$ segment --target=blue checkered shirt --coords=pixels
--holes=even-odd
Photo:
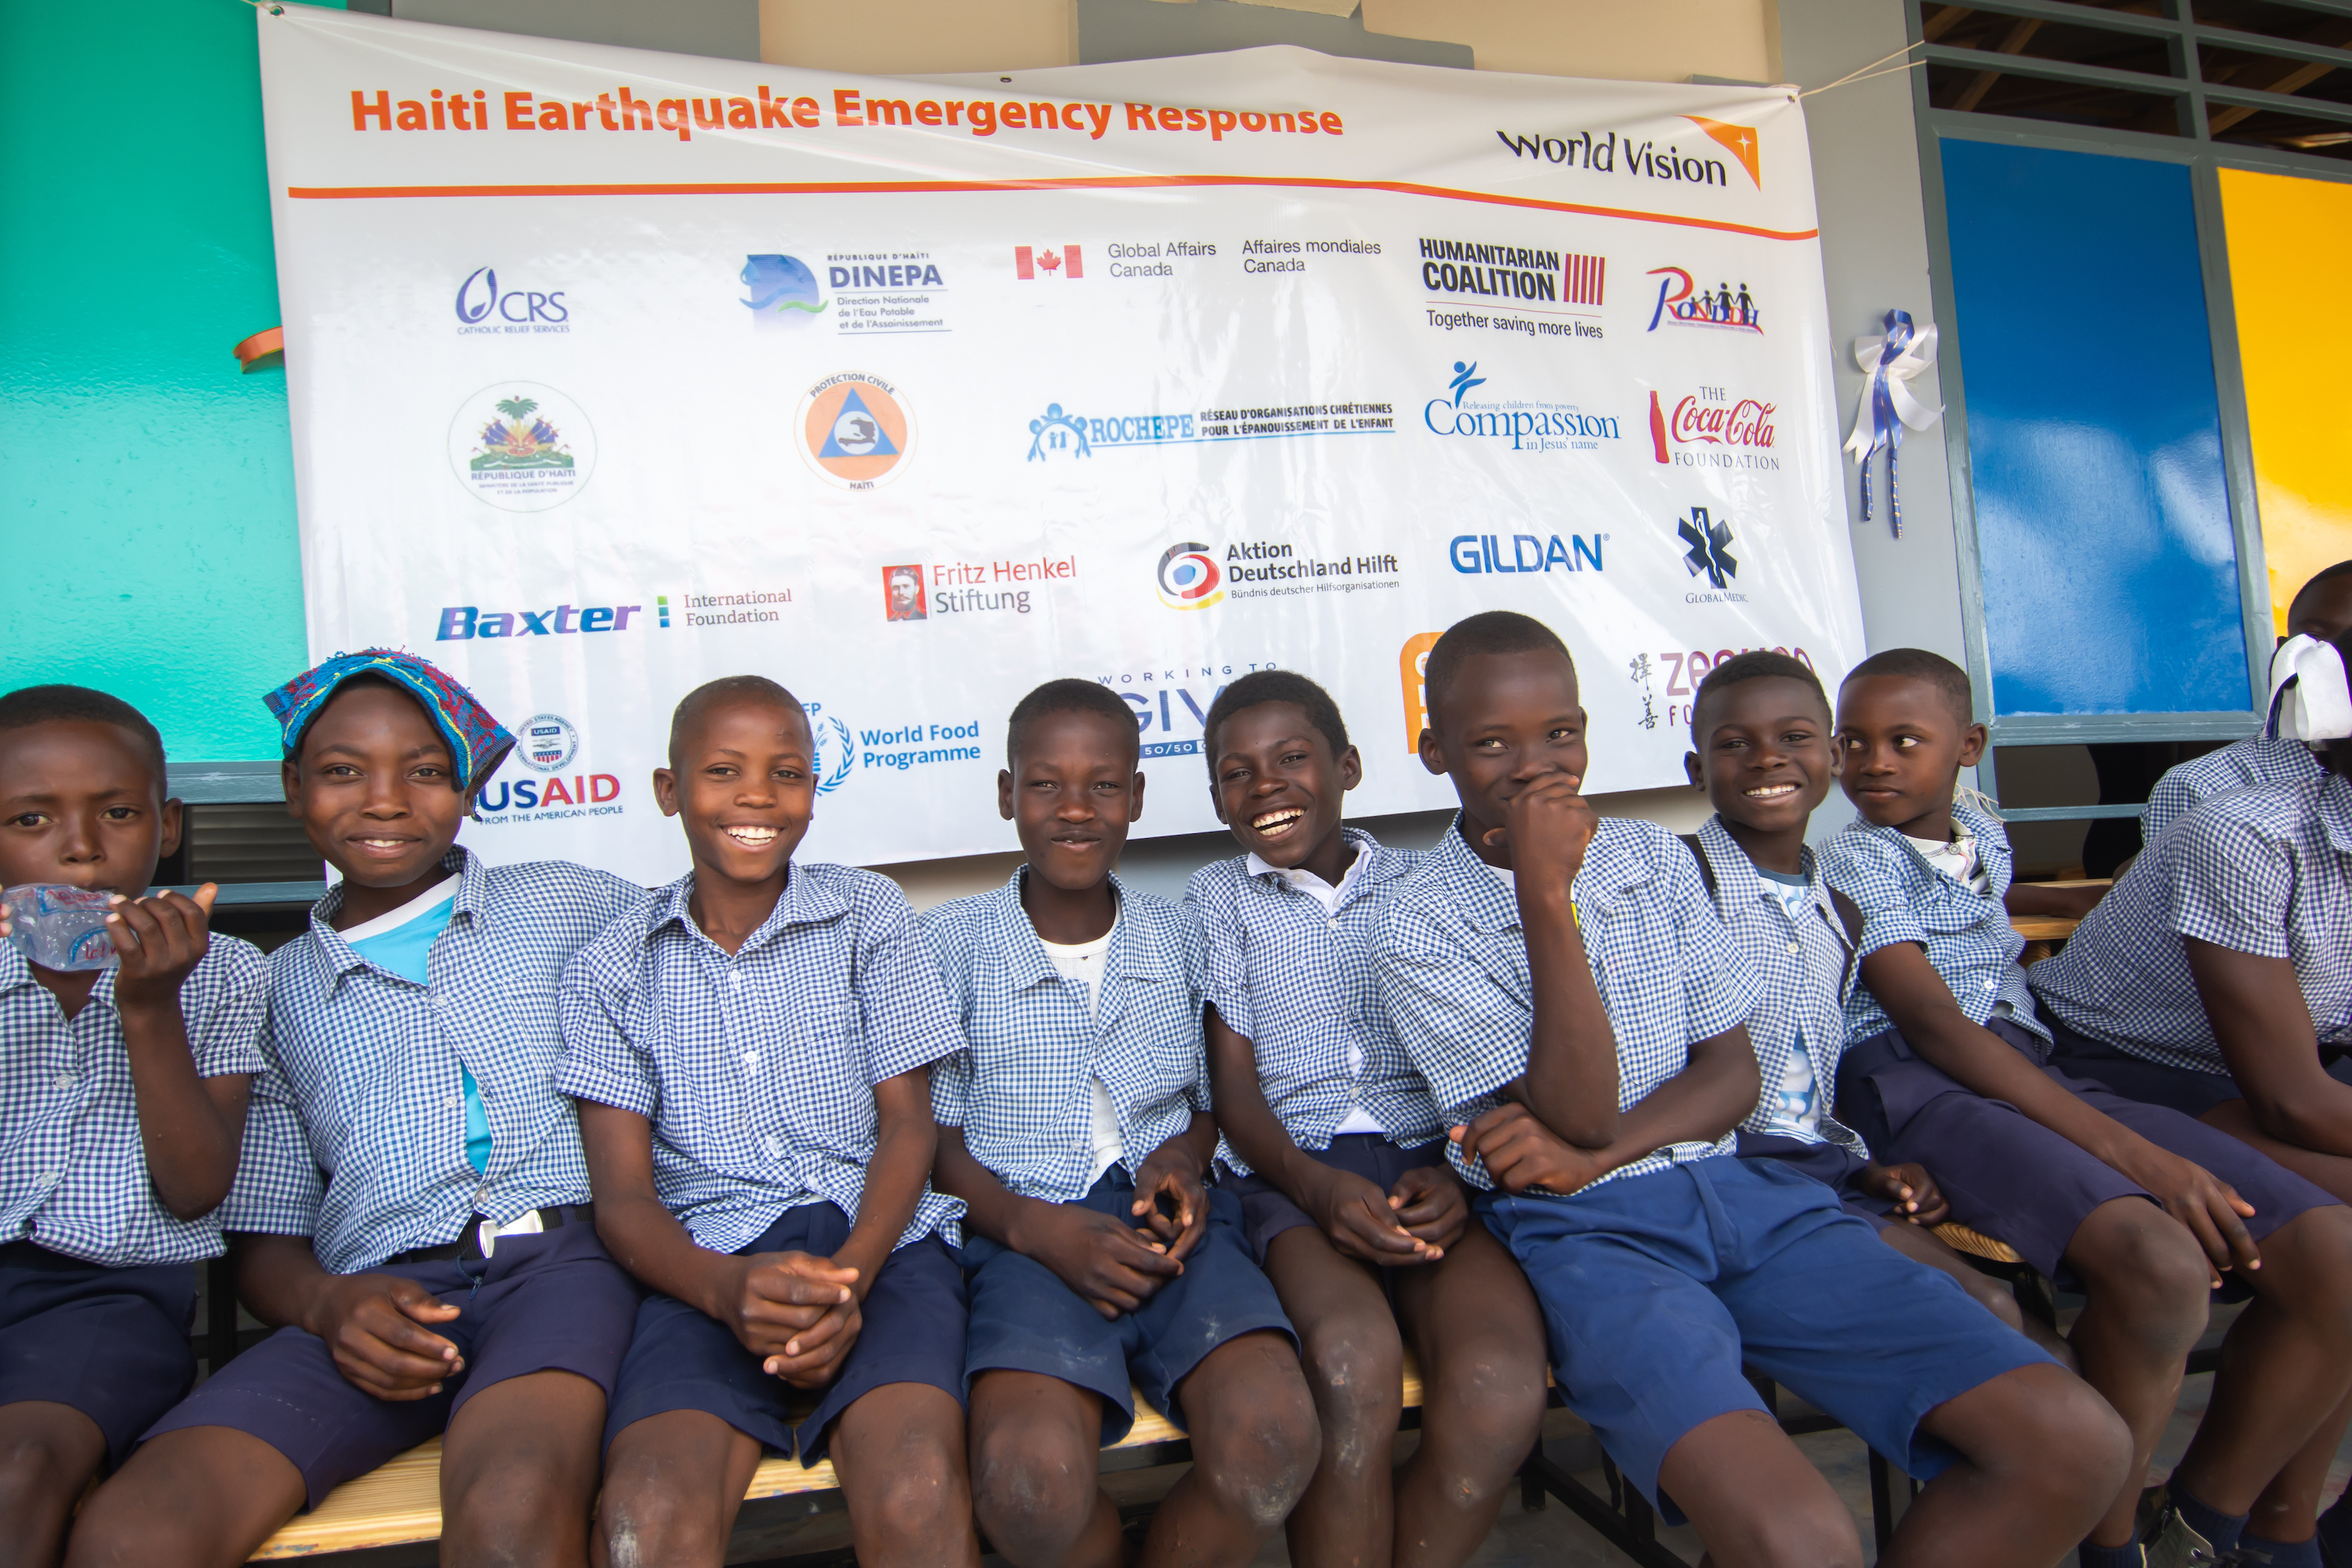
[[[1470,848],[1457,818],[1439,846],[1381,904],[1375,961],[1397,1031],[1450,1124],[1463,1124],[1503,1102],[1499,1090],[1526,1072],[1533,1021],[1531,973],[1516,896]],[[1589,958],[1617,1044],[1620,1108],[1628,1110],[1685,1067],[1690,1043],[1714,1037],[1744,1022],[1757,1008],[1757,987],[1709,901],[1687,847],[1660,826],[1643,821],[1603,817],[1570,891]],[[1719,1140],[1671,1144],[1604,1176],[1593,1185],[1735,1152],[1729,1133]],[[1466,1164],[1454,1144],[1448,1153],[1463,1178],[1482,1189],[1494,1187],[1483,1167]]]
[[[1821,1110],[1816,1142],[1832,1142],[1865,1158],[1869,1153],[1861,1137],[1829,1115],[1845,1039],[1844,1002],[1854,984],[1855,964],[1846,931],[1819,876],[1811,848],[1801,850],[1801,868],[1811,883],[1811,905],[1803,919],[1793,919],[1779,893],[1767,883],[1717,816],[1711,816],[1697,835],[1715,878],[1714,901],[1742,960],[1761,983],[1759,1005],[1746,1025],[1759,1062],[1762,1088],[1759,1107],[1740,1125],[1748,1132],[1794,1135],[1790,1127],[1771,1113],[1792,1059],[1801,1045],[1811,1073]]]
[[[1200,921],[1190,908],[1128,888],[1112,877],[1119,910],[1106,959],[1099,1007],[1090,1018],[1085,984],[1058,973],[1020,901],[1024,866],[999,890],[947,902],[926,912],[921,921],[969,1046],[933,1075],[934,1113],[943,1126],[961,1128],[969,1152],[1017,1194],[1054,1202],[1072,1202],[1087,1192],[1093,1163],[1089,1078],[1100,1078],[1114,1105],[1129,1174],[1166,1141],[1185,1131],[1194,1111],[1210,1106],[1202,1026],[1202,996]]]
[[[114,999],[115,970],[100,973],[84,1006],[70,1022],[14,942],[0,942],[0,1243],[28,1239],[49,1250],[110,1268],[196,1261],[223,1252],[219,1211],[189,1222],[173,1217],[157,1198],[148,1174],[127,1045]],[[258,1073],[263,1064],[257,1044],[267,987],[267,962],[257,949],[236,937],[214,932],[206,953],[184,982],[179,998],[184,1028],[199,1078]]]
[[[269,1005],[238,1180],[220,1215],[226,1230],[310,1237],[321,1267],[340,1275],[367,1270],[404,1251],[453,1242],[476,1214],[506,1224],[536,1208],[590,1201],[573,1104],[552,1083],[562,1052],[557,992],[565,963],[616,918],[647,900],[645,889],[602,872],[559,860],[490,867],[459,846],[441,864],[462,878],[449,923],[432,944],[425,986],[362,960],[330,924],[343,901],[340,883],[312,908],[309,932],[271,954]],[[488,1171],[478,1173],[467,1158],[463,1068],[475,1077],[494,1141]]]
[[[2171,768],[2151,790],[2140,824],[2145,843],[2153,844],[2167,827],[2209,796],[2251,784],[2294,784],[2323,777],[2326,769],[2306,743],[2292,738],[2256,735]]]
[[[2147,850],[2078,927],[2060,953],[2033,966],[2032,987],[2056,1016],[2082,1034],[2168,1067],[2225,1074],[2229,1071],[2189,966],[2184,939],[2192,938],[2240,952],[2291,960],[2320,1045],[2352,1043],[2352,782],[2325,773],[2298,783],[2246,787],[2210,796]]]
[[[1371,951],[1378,903],[1423,857],[1381,847],[1370,834],[1348,827],[1342,832],[1363,861],[1335,915],[1274,869],[1251,875],[1246,856],[1206,865],[1192,878],[1186,900],[1201,916],[1205,945],[1203,971],[1206,994],[1229,1028],[1253,1042],[1263,1096],[1300,1149],[1328,1150],[1335,1131],[1359,1104],[1381,1122],[1392,1143],[1413,1148],[1442,1135],[1444,1128],[1428,1088],[1397,1038],[1381,997]],[[1220,1141],[1219,1156],[1236,1173],[1251,1173],[1229,1142]]]
[[[2017,960],[2025,944],[2009,919],[2003,900],[2013,876],[2013,855],[2001,822],[1966,802],[1955,800],[1950,812],[1956,826],[1974,838],[1979,867],[1987,877],[1988,891],[1980,894],[1932,867],[1894,826],[1872,826],[1858,818],[1824,845],[1820,867],[1826,881],[1854,901],[1865,918],[1860,956],[1905,942],[1920,945],[1967,1016],[1982,1026],[1999,1015],[2043,1041],[2049,1040]],[[1846,1005],[1847,1038],[1857,1044],[1895,1026],[1866,984],[1855,985]]]
[[[565,1056],[555,1087],[577,1098],[635,1112],[652,1121],[656,1193],[703,1247],[730,1254],[752,1244],[788,1209],[829,1200],[855,1219],[879,1131],[872,1086],[961,1051],[963,1043],[910,905],[893,881],[847,866],[794,863],[775,910],[732,956],[702,933],[688,910],[693,874],[664,889],[634,918],[618,921],[574,959],[564,978],[562,1007]],[[938,1232],[955,1245],[960,1202],[926,1190],[898,1245]]]

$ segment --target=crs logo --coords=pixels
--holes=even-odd
[[[454,310],[462,326],[486,331],[505,331],[503,327],[483,324],[496,320],[527,331],[568,331],[569,314],[562,290],[548,291],[522,290],[502,291],[495,269],[487,266],[476,269],[460,283],[454,299]]]
[[[835,792],[846,782],[856,765],[857,751],[851,730],[839,716],[824,717],[824,705],[812,700],[805,705],[813,742],[812,771],[819,796]]]
[[[1162,605],[1177,610],[1196,610],[1211,606],[1224,598],[1222,570],[1205,542],[1187,542],[1172,545],[1160,556],[1156,571],[1157,590]]]
[[[579,752],[580,740],[577,729],[561,715],[541,712],[526,721],[518,732],[517,756],[531,770],[543,773],[556,773],[569,764]]]

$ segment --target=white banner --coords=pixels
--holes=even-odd
[[[523,737],[467,839],[492,860],[565,856],[653,882],[683,869],[684,842],[650,798],[672,704],[701,680],[749,670],[782,680],[814,714],[823,790],[807,854],[867,865],[1012,847],[992,786],[1012,702],[1049,677],[1098,679],[1136,708],[1156,833],[1210,828],[1201,716],[1234,676],[1274,665],[1307,672],[1336,692],[1367,759],[1358,816],[1449,804],[1414,758],[1419,660],[1438,631],[1473,610],[1511,606],[1546,619],[1575,651],[1591,718],[1594,792],[1680,784],[1692,684],[1729,650],[1786,647],[1834,682],[1863,648],[1831,395],[1828,331],[1802,114],[1789,90],[1565,80],[1343,60],[1293,48],[929,81],[884,79],[494,35],[297,5],[257,13],[312,652],[404,646],[450,668]]]

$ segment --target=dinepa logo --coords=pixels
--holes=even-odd
[[[749,295],[739,301],[761,327],[800,327],[825,311],[826,303],[813,270],[797,257],[781,253],[750,254],[738,278]]]
[[[1736,577],[1738,563],[1728,549],[1734,536],[1727,521],[1712,521],[1706,508],[1693,507],[1688,517],[1676,520],[1676,534],[1687,547],[1683,559],[1687,574],[1694,578],[1704,573],[1717,594],[1728,590],[1730,579]],[[1691,595],[1690,599],[1703,602],[1712,599],[1710,595]]]
[[[461,335],[509,332],[569,332],[569,312],[562,291],[502,290],[495,269],[485,266],[467,275],[455,293],[454,307]]]
[[[852,775],[857,761],[856,745],[850,728],[838,715],[825,715],[823,702],[812,702],[805,704],[813,744],[812,769],[818,795],[834,793]]]
[[[1087,420],[1082,416],[1066,414],[1059,403],[1050,403],[1044,416],[1028,422],[1033,439],[1026,459],[1034,462],[1062,452],[1079,458],[1092,456],[1087,437]]]
[[[557,773],[571,763],[580,750],[580,736],[575,727],[560,714],[543,713],[532,716],[519,729],[516,753],[528,768],[541,773]]]
[[[896,388],[878,377],[861,373],[841,373],[816,383],[801,400],[795,421],[802,455],[820,478],[842,489],[867,491],[900,474],[913,455],[918,436],[911,410]]]
[[[1081,280],[1084,277],[1081,247],[1072,244],[1062,247],[1058,252],[1051,247],[1016,247],[1014,252],[1015,273],[1017,280],[1035,280],[1040,278]]]
[[[1692,275],[1682,268],[1667,267],[1651,270],[1649,276],[1662,279],[1648,331],[1656,331],[1662,324],[1746,331],[1762,335],[1760,310],[1744,281],[1734,295],[1728,283],[1721,283],[1714,294],[1696,288]]]
[[[1197,610],[1214,605],[1223,599],[1223,573],[1208,544],[1188,541],[1171,546],[1161,555],[1155,573],[1160,601],[1171,609]]]

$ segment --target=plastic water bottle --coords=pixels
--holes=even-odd
[[[53,971],[76,972],[101,970],[117,965],[118,955],[105,927],[113,895],[106,889],[83,889],[63,884],[27,884],[6,889],[0,896],[12,927],[11,940],[31,963]]]

